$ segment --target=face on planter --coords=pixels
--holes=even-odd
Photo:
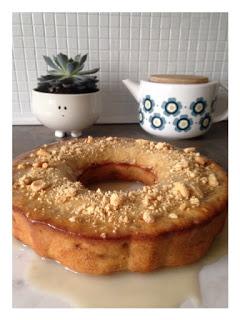
[[[95,122],[97,118],[96,107],[96,100],[95,95],[67,95],[43,94],[39,95],[36,91],[33,96],[33,112],[37,117],[41,123],[50,128],[55,130],[70,131],[76,130],[77,131],[87,127]]]
[[[79,117],[77,113],[76,112],[76,108],[70,104],[56,104],[52,110],[51,114],[51,118],[49,122],[52,121],[58,126],[60,130],[71,130],[71,126],[76,124],[77,119],[79,122]]]
[[[68,111],[69,108],[66,106],[62,106],[60,105],[56,108],[58,108],[58,114],[60,117],[61,118],[65,119],[63,118],[66,117],[68,114],[69,109]]]
[[[76,122],[78,120],[79,116],[76,112],[76,108],[70,104],[69,105],[61,104],[57,104],[54,109],[53,111],[54,117],[58,124],[60,125],[67,126],[69,122],[70,126]]]
[[[82,128],[91,124],[93,120],[93,116],[91,105],[85,105],[84,103],[82,108],[80,103],[75,103],[63,104],[57,103],[53,109],[52,107],[51,117],[48,116],[47,122],[49,126],[55,129],[68,131],[75,130],[82,130]]]
[[[57,122],[57,126],[58,126],[60,130],[71,130],[77,125],[78,125],[80,114],[82,112],[76,112],[76,108],[70,104],[69,105],[61,104],[57,104],[53,111],[55,120]]]

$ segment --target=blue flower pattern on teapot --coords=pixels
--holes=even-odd
[[[144,118],[145,120],[144,114],[140,108],[139,113],[139,123],[142,124],[144,123]]]
[[[163,130],[165,126],[166,122],[165,118],[163,117],[158,113],[155,113],[151,116],[150,116],[149,120],[151,124],[151,127],[154,129]]]
[[[145,111],[148,112],[152,112],[155,105],[155,103],[153,99],[152,100],[150,95],[146,95],[144,99],[143,100],[143,106]]]
[[[185,115],[181,115],[179,118],[175,118],[173,122],[173,123],[175,127],[175,131],[182,132],[187,132],[191,130],[191,126],[193,125],[193,121],[192,118],[189,118],[188,115],[184,114]]]
[[[180,114],[180,110],[182,109],[182,105],[181,102],[176,100],[176,98],[169,98],[168,101],[165,101],[163,102],[161,107],[164,111],[164,115],[169,116],[175,116],[179,114]]]
[[[205,130],[209,128],[212,120],[211,117],[209,113],[207,113],[202,117],[201,118],[199,122],[200,126],[200,130]]]
[[[190,106],[191,111],[192,110],[191,114],[194,116],[201,115],[203,114],[206,108],[207,104],[206,100],[204,98],[200,97],[201,98],[197,98],[196,101],[193,101]]]
[[[139,113],[139,122],[141,126],[145,121],[149,121],[150,127],[155,130],[164,130],[167,124],[173,125],[177,133],[186,132],[190,131],[194,123],[198,124],[200,131],[206,130],[209,128],[212,121],[211,117],[208,111],[208,104],[206,100],[202,97],[197,98],[196,100],[191,102],[189,106],[184,106],[181,101],[174,97],[171,97],[165,100],[159,105],[154,99],[151,95],[145,95],[142,100],[140,104]],[[189,115],[184,112],[184,108],[186,111],[186,108],[190,108],[191,113]],[[148,113],[150,115],[147,117]]]

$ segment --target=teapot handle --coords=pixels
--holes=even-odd
[[[213,123],[215,123],[229,119],[228,118],[228,90],[225,86],[220,83],[218,89],[219,92],[220,87],[224,93],[222,96],[223,100],[222,104],[226,104],[225,109],[216,114],[214,110]],[[217,94],[214,100],[215,102],[220,100],[217,98]]]

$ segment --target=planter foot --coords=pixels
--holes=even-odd
[[[65,136],[65,132],[58,130],[55,131],[55,136],[59,138],[63,138]]]
[[[81,136],[82,134],[82,132],[80,131],[73,131],[72,130],[71,135],[73,138],[77,138]]]

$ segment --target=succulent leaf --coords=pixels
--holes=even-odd
[[[68,70],[71,74],[72,75],[76,74],[77,72],[78,74],[79,63],[77,61],[73,61],[73,63],[72,61],[70,65],[69,63]]]
[[[68,62],[66,66],[66,68],[68,72],[68,73],[70,76],[73,72],[75,68],[74,67],[73,63],[72,62]]]
[[[53,56],[53,59],[56,65],[61,69],[62,67],[58,60],[56,56]]]
[[[60,52],[57,56],[57,59],[63,70],[66,70],[66,66],[68,62],[68,57],[65,55],[61,53]]]
[[[78,74],[80,70],[81,71],[84,67],[84,65],[79,65],[79,63],[74,72],[74,74]]]
[[[62,53],[59,53],[58,55],[51,58],[44,56],[44,60],[51,69],[47,71],[47,75],[41,76],[38,80],[38,85],[37,90],[42,92],[59,93],[84,93],[98,91],[97,84],[98,80],[96,76],[90,76],[100,70],[96,68],[89,70],[83,71],[84,65],[87,59],[87,54],[83,55],[79,54],[73,59]]]
[[[78,73],[81,75],[93,74],[99,71],[99,68],[95,68],[95,69],[84,71]]]
[[[87,54],[83,55],[79,62],[81,66],[82,65],[83,65],[87,59]]]
[[[74,60],[80,62],[81,56],[81,54],[79,54],[75,56]]]
[[[47,56],[43,56],[44,59],[47,64],[48,65],[52,68],[54,69],[58,69],[58,66],[53,62],[51,58]]]
[[[59,70],[49,70],[48,73],[50,75],[61,75],[62,77],[62,72]]]

